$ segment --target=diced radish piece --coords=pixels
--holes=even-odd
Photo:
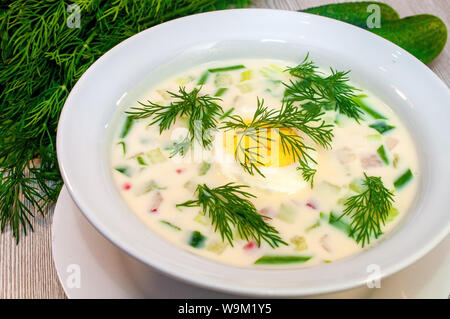
[[[179,174],[183,173],[184,170],[182,169],[176,169],[176,173]]]
[[[123,186],[124,191],[125,190],[127,190],[131,189],[131,184],[127,183],[126,182]]]
[[[356,156],[349,147],[345,147],[336,151],[336,155],[338,159],[341,164],[346,164],[355,160],[356,158]]]
[[[389,151],[393,150],[397,145],[399,142],[399,140],[391,137],[390,137],[386,139],[386,146]]]
[[[316,210],[318,206],[315,202],[311,201],[308,201],[306,204],[306,206],[311,208],[312,209]]]
[[[374,168],[375,167],[380,167],[384,165],[378,155],[374,154],[371,154],[373,155],[362,157],[361,160],[361,164],[364,169]]]
[[[156,192],[154,195],[153,200],[152,202],[150,211],[153,213],[159,212],[158,211],[158,210],[163,200],[163,198],[160,192]]]
[[[249,251],[247,250],[251,250],[257,247],[257,246],[256,242],[250,242],[246,244],[243,248],[243,249]]]

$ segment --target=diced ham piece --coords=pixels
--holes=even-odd
[[[345,147],[336,151],[336,155],[338,159],[341,164],[346,164],[355,160],[356,158],[356,156],[349,147]]]
[[[393,150],[397,145],[399,142],[399,140],[391,137],[390,137],[386,139],[386,146],[389,151]]]
[[[367,169],[376,167],[380,167],[384,165],[383,164],[380,158],[376,154],[372,154],[372,155],[362,157],[361,160],[361,164],[363,168],[363,169]]]
[[[328,235],[326,234],[320,238],[320,244],[322,248],[326,251],[330,253],[331,251],[330,245],[329,244]]]
[[[163,198],[160,192],[155,192],[155,194],[154,194],[150,210],[153,214],[154,213],[158,212],[160,206],[163,200]]]

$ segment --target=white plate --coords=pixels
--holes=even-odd
[[[146,30],[124,41],[97,60],[83,75],[71,91],[60,117],[57,140],[58,161],[64,181],[71,195],[86,217],[103,235],[125,251],[146,264],[181,280],[220,291],[253,296],[308,296],[314,294],[334,292],[363,285],[368,278],[367,265],[377,265],[383,277],[393,274],[421,258],[449,234],[450,224],[448,186],[450,178],[450,138],[449,113],[450,89],[420,61],[393,43],[357,27],[331,19],[302,13],[278,10],[246,9],[205,13],[174,20]],[[107,160],[108,127],[118,106],[134,100],[132,92],[179,70],[203,62],[230,58],[261,57],[300,61],[308,51],[318,65],[331,65],[340,70],[352,70],[351,79],[361,87],[380,97],[394,109],[409,128],[416,142],[421,164],[421,188],[412,208],[397,231],[362,253],[325,265],[300,269],[280,269],[240,268],[218,263],[199,256],[170,243],[151,230],[133,213],[119,195],[111,177],[110,167]]]
[[[62,189],[54,213],[52,231],[52,246],[53,256],[58,275],[65,292],[69,298],[238,298],[235,296],[211,291],[186,284],[162,274],[131,257],[105,239],[85,218],[72,200],[66,188]],[[394,275],[381,281],[381,289],[369,289],[365,287],[322,297],[347,298],[356,297],[369,298],[447,298],[450,291],[450,238],[449,236],[431,252],[413,265]],[[78,273],[80,277],[78,282],[76,277]]]

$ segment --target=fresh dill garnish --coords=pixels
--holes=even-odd
[[[273,248],[277,247],[281,244],[288,245],[279,237],[277,229],[265,222],[264,218],[257,211],[255,207],[249,198],[254,198],[255,196],[242,190],[248,187],[243,185],[236,185],[229,183],[215,188],[210,188],[206,184],[198,185],[196,191],[197,199],[184,202],[175,206],[180,207],[201,207],[204,215],[209,217],[216,232],[219,232],[223,241],[228,241],[232,247],[236,231],[238,237],[246,241],[255,240],[259,247],[263,240]]]
[[[291,75],[298,79],[290,80],[289,84],[284,83],[286,88],[284,100],[295,101],[303,103],[308,102],[317,105],[326,110],[335,110],[359,122],[363,113],[358,103],[355,101],[357,89],[348,84],[349,79],[348,75],[349,71],[345,72],[338,71],[331,69],[331,75],[325,76],[317,70],[318,68],[310,59],[308,54],[298,66],[290,68],[286,70]]]
[[[333,136],[332,129],[332,125],[325,124],[321,117],[324,114],[319,107],[314,106],[305,108],[294,105],[292,101],[284,101],[280,110],[270,109],[264,105],[264,101],[257,99],[257,108],[251,121],[245,121],[241,116],[237,115],[229,116],[222,128],[236,130],[237,140],[237,146],[235,150],[235,157],[244,170],[253,176],[255,172],[265,177],[258,167],[264,164],[259,159],[259,148],[266,147],[265,143],[269,142],[273,139],[259,134],[260,130],[269,129],[277,133],[284,153],[292,156],[294,160],[300,164],[299,171],[300,169],[305,180],[310,181],[313,185],[313,177],[316,171],[310,167],[311,163],[317,164],[309,152],[315,150],[314,148],[305,144],[302,137],[294,133],[289,133],[282,129],[288,129],[301,132],[308,136],[314,142],[325,148],[329,147]],[[245,139],[249,139],[257,144],[255,146],[249,146]]]
[[[148,125],[158,124],[160,129],[160,133],[169,129],[179,118],[184,117],[187,119],[190,142],[197,141],[204,147],[210,147],[212,136],[212,130],[215,130],[217,125],[219,116],[223,114],[223,108],[215,102],[222,100],[220,98],[212,97],[207,94],[201,96],[199,88],[194,88],[189,92],[183,87],[179,87],[179,93],[166,92],[175,100],[167,105],[160,105],[150,101],[146,104],[139,102],[142,107],[132,107],[127,113],[131,119],[140,119],[152,117],[152,121]],[[178,153],[182,155],[186,154],[187,140],[184,139],[178,143],[175,143],[172,152],[172,156]]]
[[[56,154],[56,131],[61,110],[70,91],[81,76],[100,56],[125,39],[141,31],[160,23],[186,15],[213,10],[229,8],[231,4],[240,8],[249,2],[245,0],[176,0],[171,1],[153,0],[137,1],[119,0],[115,1],[97,0],[72,1],[80,8],[80,27],[70,28],[67,23],[72,12],[67,7],[72,3],[64,0],[41,1],[37,0],[17,0],[15,1],[2,1],[0,5],[0,201],[0,220],[1,232],[11,228],[11,233],[18,241],[21,234],[32,228],[32,220],[36,211],[44,215],[49,205],[56,201],[63,183],[59,171]]]
[[[347,199],[344,204],[346,207],[339,219],[345,216],[349,216],[351,219],[352,235],[356,239],[357,243],[361,243],[363,248],[365,244],[369,244],[372,237],[378,238],[382,233],[381,227],[384,225],[388,216],[393,203],[393,199],[394,195],[392,191],[388,190],[384,185],[380,177],[367,176],[364,172],[365,179],[362,185],[365,190],[358,194]]]

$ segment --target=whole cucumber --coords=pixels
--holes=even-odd
[[[363,28],[367,28],[367,19],[373,13],[367,11],[369,5],[378,5],[380,8],[381,18],[381,22],[397,20],[400,18],[398,13],[390,6],[384,3],[373,1],[365,1],[361,2],[350,2],[324,5],[303,10],[299,10],[302,12],[314,14],[323,16],[335,19],[355,25]]]
[[[373,33],[377,34],[401,47],[415,56],[424,63],[428,63],[432,61],[441,53],[445,46],[447,39],[447,29],[443,21],[438,17],[431,15],[424,14],[422,15],[417,15],[386,23],[380,29],[368,29]]]
[[[332,18],[358,26],[376,34],[396,44],[411,53],[424,63],[428,63],[432,61],[441,53],[445,46],[447,39],[447,30],[446,26],[442,20],[436,16],[425,14],[412,16],[400,19],[398,13],[391,7],[383,3],[372,1],[367,1],[363,2],[351,2],[326,5],[299,11],[303,12],[310,13]],[[367,19],[372,13],[367,11],[369,4],[379,5],[381,10],[381,28],[369,28],[367,25]]]

